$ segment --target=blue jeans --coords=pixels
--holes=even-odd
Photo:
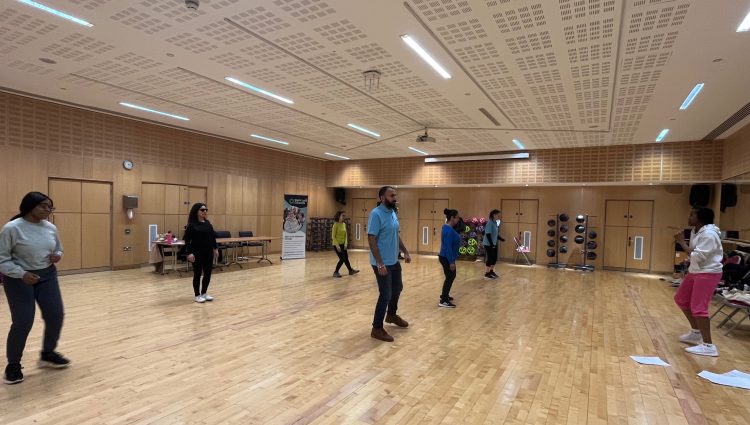
[[[386,266],[388,272],[386,276],[379,275],[376,266],[372,266],[376,277],[379,291],[379,297],[376,305],[372,327],[376,329],[382,329],[386,313],[386,310],[389,315],[395,315],[397,311],[399,297],[403,288],[402,277],[402,271],[400,263],[396,262],[395,264]]]
[[[38,303],[45,323],[45,327],[42,352],[46,353],[54,351],[57,346],[63,323],[64,309],[55,266],[51,266],[45,269],[30,272],[40,275],[40,279],[35,285],[28,285],[20,279],[5,276],[3,285],[11,313],[12,322],[6,344],[8,364],[20,363],[27,339],[33,325],[35,315],[36,303]]]

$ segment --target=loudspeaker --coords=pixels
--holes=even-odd
[[[337,202],[343,205],[346,205],[346,190],[343,188],[335,188],[334,191],[334,195],[336,202]]]
[[[710,202],[711,190],[711,186],[706,184],[697,184],[691,186],[689,201],[692,207],[707,207]]]
[[[726,183],[721,185],[720,211],[724,213],[727,207],[733,207],[737,205],[737,185],[729,183]]]

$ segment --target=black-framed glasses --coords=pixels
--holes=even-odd
[[[199,211],[207,212],[209,210],[206,208],[200,208]]]
[[[38,207],[49,211],[55,211],[55,208],[48,204],[40,204],[36,206]]]

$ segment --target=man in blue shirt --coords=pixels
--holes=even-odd
[[[376,306],[371,337],[384,341],[391,342],[395,339],[383,329],[383,322],[391,323],[403,328],[407,328],[409,323],[396,314],[400,294],[403,288],[401,266],[398,260],[399,252],[403,252],[407,263],[412,262],[408,251],[399,237],[399,222],[394,210],[397,203],[397,192],[392,186],[383,186],[378,193],[380,204],[370,212],[368,220],[368,240],[371,253],[370,260],[378,283],[379,297]]]

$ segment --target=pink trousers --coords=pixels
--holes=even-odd
[[[722,276],[722,273],[688,273],[684,278],[674,297],[675,302],[680,309],[691,311],[694,317],[709,317],[709,305]]]

